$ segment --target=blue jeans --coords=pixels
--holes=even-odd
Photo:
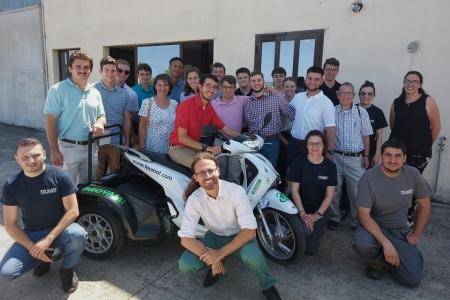
[[[272,165],[276,170],[278,162],[280,148],[279,144],[279,140],[277,136],[276,138],[271,138],[265,139],[264,144],[260,151],[260,153],[270,161]]]
[[[62,267],[69,269],[73,268],[77,265],[80,256],[84,248],[87,237],[86,230],[77,223],[73,223],[66,228],[53,242],[52,247],[64,253],[63,258]],[[15,242],[6,253],[0,263],[0,275],[3,280],[12,280],[17,278],[38,265],[41,261],[31,256],[27,250],[21,245]],[[52,229],[46,229],[44,230],[29,232],[31,231],[24,231],[31,241],[36,242],[46,236]]]
[[[242,261],[247,265],[255,272],[259,279],[259,284],[262,289],[267,289],[274,285],[276,281],[269,273],[265,259],[255,240],[252,240],[238,250]],[[206,265],[196,255],[191,252],[186,250],[182,255],[179,261],[179,269],[183,272],[193,272],[199,270]],[[226,245],[234,239],[235,235],[229,236],[219,236],[209,231],[208,231],[202,241],[205,246],[214,249],[218,249]]]

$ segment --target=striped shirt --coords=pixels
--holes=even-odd
[[[360,152],[364,150],[363,137],[366,136],[372,135],[373,133],[369,116],[365,109],[356,105],[352,105],[351,109],[344,111],[341,108],[340,104],[335,106],[336,136],[336,145],[335,150],[345,152]]]
[[[262,97],[258,98],[252,95],[249,100],[245,109],[245,118],[247,122],[249,131],[252,133],[256,133],[265,138],[278,134],[281,130],[282,122],[282,117],[288,118],[293,121],[295,112],[293,107],[287,102],[282,94],[270,94],[265,91]],[[265,115],[271,111],[272,116],[271,120],[267,126],[262,129]]]

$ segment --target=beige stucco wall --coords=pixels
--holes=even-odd
[[[364,8],[360,13],[353,13],[350,8],[351,0],[280,0],[276,1],[258,0],[222,0],[160,1],[138,0],[129,1],[107,0],[81,0],[73,1],[43,0],[46,31],[46,52],[49,59],[49,82],[54,83],[54,49],[80,47],[94,57],[96,66],[103,55],[105,46],[142,44],[209,39],[214,39],[214,60],[223,62],[229,71],[241,66],[253,67],[255,34],[318,29],[325,29],[324,48],[324,57],[336,56],[342,63],[338,81],[351,81],[358,87],[366,78],[376,83],[377,92],[376,104],[387,114],[393,99],[401,92],[403,74],[410,69],[419,69],[424,75],[424,88],[437,100],[442,116],[442,135],[450,136],[450,126],[447,118],[450,114],[450,106],[447,100],[447,88],[444,78],[450,78],[450,41],[447,36],[450,28],[450,2],[446,0],[363,0]],[[450,156],[447,148],[443,156],[439,193],[450,197]],[[434,184],[437,153],[435,148],[433,159],[425,174],[430,184]],[[416,54],[406,52],[407,43],[418,39],[422,46]],[[98,73],[94,71],[93,80],[98,79]]]
[[[43,127],[43,120],[42,116],[46,90],[42,36],[41,23],[41,10],[36,6],[24,8],[0,13],[0,122],[17,125],[33,127]]]

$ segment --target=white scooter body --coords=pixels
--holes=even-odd
[[[281,211],[285,213],[294,215],[298,214],[298,210],[291,200],[282,193],[273,188],[278,181],[279,175],[268,160],[262,155],[256,152],[261,149],[264,142],[260,136],[254,135],[247,140],[242,142],[238,142],[234,140],[227,141],[222,145],[223,155],[229,156],[238,155],[244,177],[243,186],[246,190],[253,209],[257,206],[260,210],[269,207]],[[153,161],[146,155],[135,149],[129,148],[124,153],[127,160],[148,176],[161,185],[164,190],[166,197],[170,198],[176,207],[172,207],[172,204],[168,201],[168,206],[175,225],[180,227],[184,213],[184,202],[183,197],[184,191],[190,180],[186,175],[165,166],[160,163]],[[253,164],[258,172],[254,178],[247,178],[247,169],[246,165],[250,163]],[[203,237],[207,230],[203,225],[197,225],[196,237]]]

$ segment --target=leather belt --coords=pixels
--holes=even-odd
[[[354,157],[358,157],[363,155],[364,151],[356,152],[346,152],[335,150],[334,151],[335,153],[340,154],[344,156]]]
[[[72,144],[81,145],[88,145],[88,141],[76,141],[68,139],[60,139],[61,141]]]

